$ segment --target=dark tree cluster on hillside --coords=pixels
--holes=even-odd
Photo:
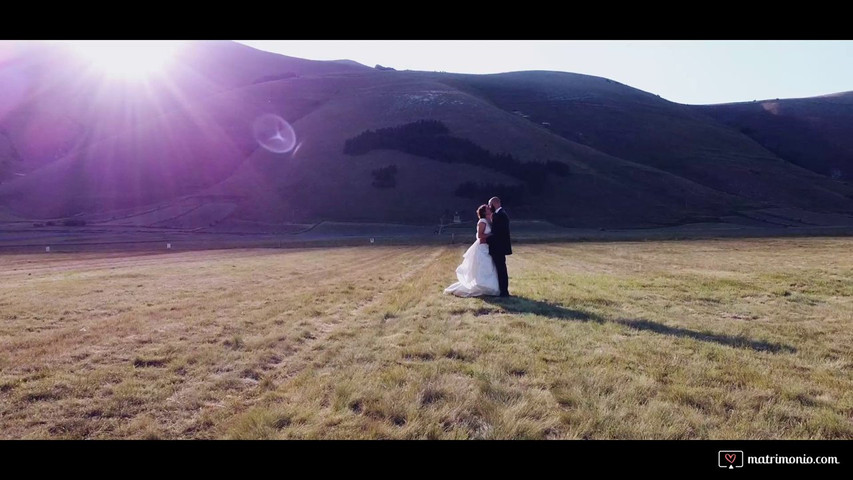
[[[498,196],[504,203],[518,206],[524,204],[527,196],[527,188],[523,185],[514,186],[502,184],[480,183],[471,181],[467,181],[459,185],[454,193],[456,196],[478,200],[488,199],[493,196]]]
[[[531,191],[538,191],[547,183],[548,175],[566,176],[570,173],[567,165],[556,161],[540,162],[522,162],[509,154],[502,153],[494,154],[469,140],[450,135],[449,129],[440,121],[432,120],[421,120],[399,126],[366,131],[346,141],[342,152],[349,155],[361,155],[376,149],[391,149],[448,163],[462,163],[485,167],[517,178],[525,182]]]
[[[396,165],[389,165],[389,166],[376,169],[371,172],[374,178],[372,185],[377,188],[383,189],[384,188],[394,188],[396,185],[396,177],[397,169]]]
[[[344,147],[343,153],[350,155],[359,155],[367,153],[373,150],[382,148],[402,150],[412,141],[416,142],[419,138],[445,134],[449,134],[449,130],[442,122],[433,120],[419,120],[419,121],[395,127],[382,128],[377,130],[368,130],[346,141]]]

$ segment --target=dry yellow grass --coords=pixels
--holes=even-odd
[[[411,438],[852,439],[853,430],[853,238],[796,238],[704,241],[517,245],[508,262],[514,299],[464,299],[443,295],[466,246],[423,246],[190,252],[150,255],[110,254],[6,255],[0,259],[0,438]]]

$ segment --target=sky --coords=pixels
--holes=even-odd
[[[605,77],[660,96],[674,102],[688,104],[707,104],[816,96],[853,90],[853,41],[795,40],[786,41],[764,40],[741,41],[725,40],[685,41],[665,40],[612,41],[598,40],[575,41],[471,40],[462,41],[444,40],[318,40],[286,41],[256,40],[240,42],[259,49],[296,57],[317,60],[349,59],[372,67],[377,64],[402,70],[440,71],[479,74],[529,70],[553,70]]]

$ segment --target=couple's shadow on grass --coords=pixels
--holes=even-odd
[[[480,298],[486,303],[497,306],[509,313],[524,314],[528,313],[560,320],[568,320],[601,323],[616,323],[638,331],[647,331],[670,336],[694,339],[739,348],[751,349],[757,351],[777,353],[795,353],[796,349],[790,345],[754,340],[741,336],[736,336],[697,331],[679,327],[674,327],[643,319],[608,319],[593,313],[568,308],[551,303],[517,296],[507,297],[491,297],[485,296]]]

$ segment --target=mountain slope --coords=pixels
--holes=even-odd
[[[459,210],[466,219],[492,194],[519,195],[508,208],[516,219],[545,219],[564,225],[591,227],[647,227],[709,221],[762,222],[770,212],[797,212],[826,221],[853,213],[853,187],[807,168],[816,153],[802,147],[799,157],[774,146],[756,132],[777,131],[762,115],[749,116],[748,129],[738,109],[680,105],[604,78],[557,72],[522,72],[494,75],[465,75],[425,72],[378,70],[347,61],[318,62],[276,55],[229,42],[196,42],[182,52],[165,77],[145,84],[109,83],[54,47],[39,45],[26,56],[0,56],[0,92],[18,92],[0,97],[0,208],[22,219],[80,217],[96,222],[189,228],[234,224],[333,221],[430,223]],[[433,146],[452,150],[433,158],[390,146],[355,155],[344,153],[345,142],[365,132],[405,125],[428,119],[447,129]],[[475,165],[453,148],[464,144],[498,158],[565,165],[568,175],[550,174],[534,185],[520,175],[487,164]],[[295,129],[297,148],[287,153],[271,153],[259,144],[252,130],[257,118],[274,113]],[[841,160],[852,151],[846,127],[828,128],[829,120],[820,120],[814,130]],[[836,101],[835,119],[849,117],[852,107]],[[395,172],[384,182],[375,182],[382,170]]]
[[[846,180],[853,179],[853,91],[831,95],[800,99],[767,100],[759,102],[736,103],[698,107],[704,113],[750,137],[776,155],[802,167],[823,175]]]
[[[549,129],[562,137],[580,142],[601,151],[624,159],[658,168],[723,192],[758,201],[821,209],[836,207],[849,212],[851,189],[839,183],[796,167],[738,130],[730,128],[708,116],[702,108],[672,103],[653,95],[603,78],[556,72],[518,72],[509,74],[453,77],[451,83],[487,98],[504,110],[516,112],[537,123],[547,122]]]

